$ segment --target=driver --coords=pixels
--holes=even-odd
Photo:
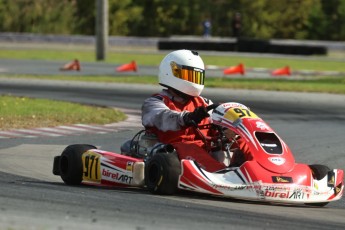
[[[213,103],[200,95],[204,87],[205,71],[204,64],[197,52],[188,50],[178,50],[170,53],[161,61],[159,68],[159,84],[166,88],[160,92],[153,95],[145,100],[142,106],[142,123],[148,132],[155,134],[158,138],[159,142],[167,144],[178,142],[194,141],[201,138],[200,137],[193,125],[202,125],[209,124],[209,114],[205,107]]]
[[[205,143],[195,127],[198,125],[205,125],[210,124],[209,115],[206,106],[213,104],[212,101],[200,96],[204,88],[205,73],[205,69],[203,61],[197,52],[188,50],[178,50],[170,53],[164,57],[159,66],[159,84],[164,87],[161,91],[144,100],[142,107],[142,123],[145,128],[146,135],[156,137],[158,142],[165,144],[172,144],[177,151],[180,159],[189,159],[196,160],[202,168],[212,171],[222,170],[225,166],[224,163],[216,160],[211,155],[205,147]],[[199,129],[204,136],[212,136],[212,130],[208,129]],[[128,142],[121,147],[121,152],[127,153],[129,146]]]
[[[225,165],[211,157],[205,149],[205,143],[195,127],[198,125],[206,125],[211,123],[208,118],[210,115],[205,107],[213,103],[200,95],[204,88],[205,70],[203,61],[197,52],[188,50],[178,50],[170,53],[161,61],[159,68],[159,84],[165,88],[162,91],[153,95],[145,100],[142,106],[142,123],[146,130],[146,133],[155,135],[160,143],[167,144],[172,144],[176,150],[180,159],[189,159],[197,161],[199,166],[209,171],[215,171],[223,169]],[[210,136],[209,129],[199,129],[204,136]]]

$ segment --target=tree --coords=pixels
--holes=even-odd
[[[75,9],[74,13],[75,27],[74,33],[79,34],[90,35],[94,35],[95,33],[96,8],[96,1],[98,0],[75,0]]]
[[[58,2],[51,0],[37,0],[33,1],[27,0],[16,0],[8,1],[2,0],[0,3],[0,18],[1,16],[0,28],[2,31],[15,32],[47,33],[53,33],[68,34],[73,32],[74,28],[73,19],[74,5],[74,1],[62,0]]]
[[[132,0],[123,0],[119,1],[115,0],[109,0],[109,16],[110,20],[109,25],[109,34],[114,35],[133,35],[134,30],[136,29],[131,26],[138,24],[143,19],[141,15],[142,13],[142,9],[141,7],[134,4],[133,4]]]
[[[220,36],[227,37],[232,36],[231,22],[235,13],[240,12],[242,21],[241,36],[268,39],[274,38],[297,39],[345,40],[345,0],[339,0],[214,0],[176,0],[172,1],[164,0],[109,0],[109,34],[124,36],[151,36],[156,37],[178,35],[202,35],[202,23],[206,18],[210,19],[212,26],[212,36]],[[0,30],[6,32],[20,32],[62,34],[74,34],[95,35],[96,0],[0,0]]]
[[[259,0],[255,1],[247,0],[241,0],[241,6],[243,13],[243,21],[244,31],[247,36],[267,39],[272,38],[305,38],[307,35],[307,31],[303,30],[308,23],[308,19],[312,6],[320,0],[311,0],[307,1],[301,0],[291,0],[287,1],[273,0]]]
[[[345,39],[345,27],[344,29],[345,23],[345,1],[341,0],[321,0],[321,4],[322,10],[325,16],[321,19],[325,22],[323,22],[326,26],[323,27],[323,32],[321,36],[321,39],[333,40],[341,40]]]

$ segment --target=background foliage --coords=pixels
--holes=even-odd
[[[212,36],[232,37],[232,20],[236,12],[241,13],[241,36],[259,38],[305,39],[326,40],[345,40],[345,1],[341,0],[217,0],[176,0],[172,1],[164,0],[109,0],[109,34],[125,36],[151,36],[156,37],[178,35],[203,35],[202,22],[206,19],[212,20]],[[95,31],[96,0],[0,0],[0,32],[18,32],[60,34],[74,34],[93,35]]]

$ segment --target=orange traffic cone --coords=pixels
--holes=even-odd
[[[73,61],[66,64],[62,67],[59,69],[63,71],[72,70],[80,71],[81,67],[80,69],[80,63],[78,59],[77,59],[73,60]]]
[[[285,66],[285,67],[277,69],[271,72],[273,73],[270,73],[274,76],[285,75],[291,75],[291,71],[289,66]]]
[[[130,62],[132,63],[124,64],[116,68],[116,71],[120,72],[131,71],[135,71],[136,73],[137,69],[137,65],[135,61]]]
[[[225,74],[223,75],[228,74],[236,74],[241,73],[239,74],[244,75],[245,73],[245,69],[243,64],[241,63],[236,66],[233,66],[226,69],[224,69],[223,73]]]

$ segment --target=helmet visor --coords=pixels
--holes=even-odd
[[[194,83],[201,85],[204,85],[205,72],[206,71],[202,69],[189,66],[180,65],[174,62],[171,62],[170,64],[171,66],[173,75],[178,78]]]

